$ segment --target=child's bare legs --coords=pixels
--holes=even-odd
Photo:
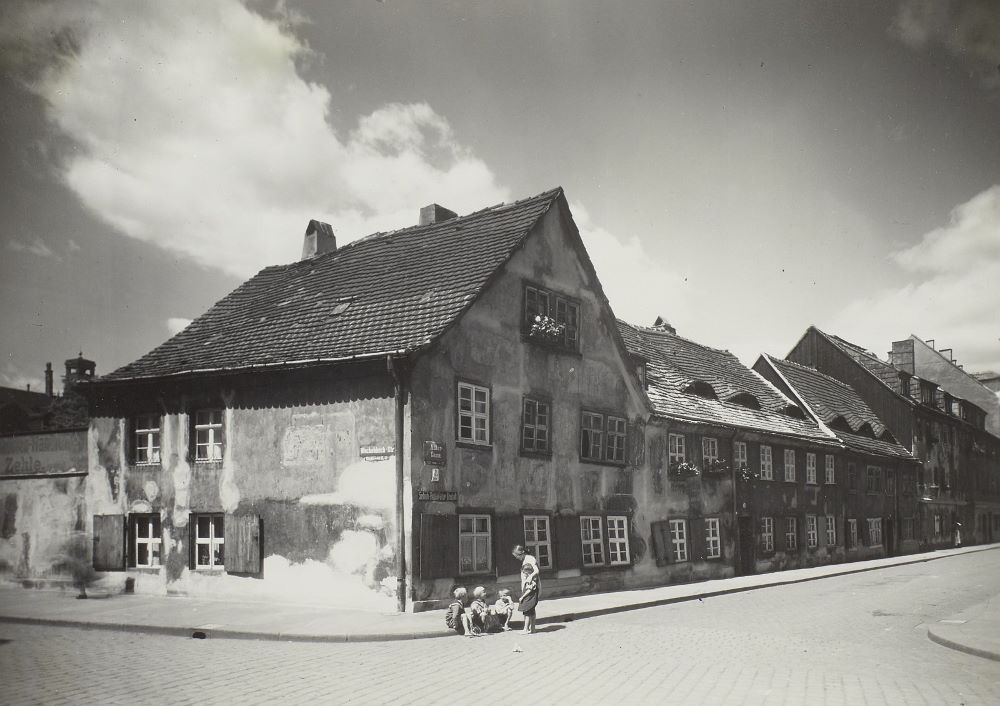
[[[469,615],[466,613],[462,613],[461,617],[462,623],[465,633],[466,637],[474,637],[475,635]]]
[[[509,624],[513,614],[513,610],[508,608],[505,612],[506,619],[503,626],[503,630],[508,631],[512,630]]]
[[[533,614],[531,615],[526,615],[525,620],[524,627],[522,631],[525,634],[531,634],[535,632],[535,615]]]

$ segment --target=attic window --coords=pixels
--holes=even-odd
[[[846,419],[842,416],[838,416],[830,422],[829,426],[834,429],[850,433],[853,433],[853,431]]]
[[[785,415],[798,419],[805,419],[805,415],[803,411],[798,405],[791,404],[784,407],[782,411]]]
[[[694,381],[687,386],[684,390],[685,393],[692,394],[709,399],[718,399],[717,395],[712,387],[709,383],[702,381]]]
[[[334,301],[332,307],[328,313],[328,316],[336,316],[346,312],[355,299],[354,297],[343,297]]]
[[[752,409],[758,410],[761,408],[759,400],[752,394],[744,392],[745,393],[740,393],[730,398],[729,402]]]
[[[866,422],[859,427],[857,434],[870,438],[876,438],[874,431],[870,423]]]
[[[879,438],[883,441],[890,443],[897,443],[897,440],[891,432],[887,429],[885,429]]]

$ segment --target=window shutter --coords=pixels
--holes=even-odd
[[[423,513],[420,519],[420,576],[427,579],[453,577],[458,574],[458,515],[440,515]]]
[[[257,575],[262,573],[262,519],[255,515],[226,515],[224,527],[225,537],[225,550],[224,554],[225,568],[228,573],[239,573]]]
[[[94,515],[93,520],[93,566],[95,570],[104,571],[125,571],[125,550],[126,524],[124,515]]]
[[[502,515],[494,518],[495,525],[494,534],[494,552],[497,576],[516,574],[520,571],[520,563],[511,553],[514,546],[524,543],[524,521],[522,515]]]
[[[559,569],[567,569],[580,568],[582,564],[582,545],[580,531],[580,518],[575,515],[560,515],[554,518],[555,530],[554,534],[555,542],[554,550],[555,558],[555,566]]]
[[[665,521],[661,521],[651,523],[652,542],[657,566],[660,567],[666,566],[669,562],[670,551],[669,530],[669,523]]]
[[[127,519],[126,523],[127,527],[126,541],[127,547],[127,566],[131,568],[136,567],[137,562],[136,537],[136,520],[134,515],[130,514]]]
[[[136,460],[136,433],[135,435],[136,421],[134,416],[132,417],[126,417],[124,421],[125,446],[126,452],[126,462],[129,464],[135,464]]]
[[[188,520],[188,568],[192,570],[196,569],[196,519],[194,515],[190,513]]]

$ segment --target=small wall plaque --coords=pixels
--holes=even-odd
[[[443,444],[433,441],[424,441],[424,463],[431,465],[444,465],[446,461],[445,448]]]

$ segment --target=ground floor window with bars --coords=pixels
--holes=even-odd
[[[721,558],[721,539],[720,520],[717,518],[705,518],[705,538],[706,558]]]
[[[628,533],[628,522],[626,517],[620,516],[608,516],[607,521],[608,544],[609,558],[609,564],[614,565],[621,565],[630,563],[630,559]]]
[[[225,545],[224,516],[220,514],[201,514],[193,516],[195,534],[194,569],[223,570],[225,566],[224,545]]]
[[[541,516],[529,515],[523,517],[524,527],[524,545],[527,552],[536,558],[540,569],[552,569],[551,536],[548,516]]]
[[[492,570],[491,543],[492,545],[491,520],[489,515],[470,515],[459,515],[459,571],[463,574],[483,573]]]
[[[595,566],[604,564],[603,545],[602,518],[598,516],[580,516],[580,524],[583,566]]]

